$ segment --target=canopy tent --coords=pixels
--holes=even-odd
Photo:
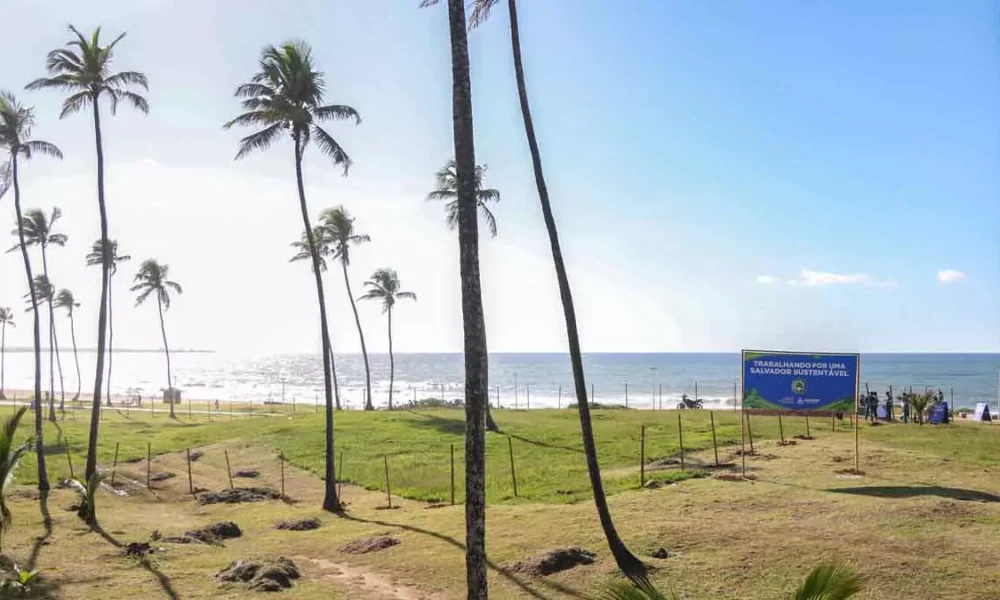
[[[972,420],[979,422],[989,422],[993,421],[988,404],[984,402],[976,403],[974,414]]]

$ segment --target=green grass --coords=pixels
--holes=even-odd
[[[384,457],[388,458],[393,493],[422,501],[449,502],[451,494],[451,453],[454,445],[457,502],[464,497],[464,412],[457,409],[430,409],[413,411],[373,412],[344,411],[336,414],[336,453],[343,453],[342,478],[370,489],[385,489]],[[487,433],[487,496],[490,503],[548,502],[565,503],[590,499],[590,486],[580,438],[579,418],[575,410],[501,410],[494,413],[503,433]],[[194,415],[191,422],[182,410],[178,421],[134,411],[128,420],[122,414],[108,413],[102,421],[98,463],[110,468],[116,443],[120,443],[119,461],[145,457],[148,442],[154,455],[226,441],[264,445],[277,454],[282,451],[292,463],[320,475],[324,470],[323,415],[311,409],[283,416],[254,418]],[[678,413],[682,418],[685,450],[691,451],[713,447],[708,410],[671,411],[595,410],[592,414],[605,487],[609,494],[639,487],[640,427],[645,426],[647,464],[679,455]],[[866,439],[984,466],[1000,465],[1000,427],[967,425],[951,426],[949,435],[940,436],[940,426],[892,425],[862,429],[862,449]],[[77,476],[83,470],[88,432],[84,413],[58,423],[68,441]],[[739,414],[732,411],[714,411],[721,460],[727,460],[740,441]],[[70,475],[56,425],[44,421],[48,466],[52,482]],[[752,416],[754,441],[775,440],[779,437],[777,417]],[[804,417],[783,417],[785,438],[806,433]],[[647,466],[646,477],[690,478],[698,472],[682,472],[674,465],[661,472]],[[30,454],[23,462],[17,478],[22,483],[35,481],[35,457]],[[830,418],[810,418],[812,435],[830,435]],[[512,446],[519,494],[514,498],[509,450]],[[33,414],[27,414],[20,431],[26,437],[33,428]],[[836,436],[851,436],[849,421],[838,422]]]

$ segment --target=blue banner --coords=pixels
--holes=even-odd
[[[801,411],[816,410],[854,412],[857,404],[860,358],[858,354],[794,353],[772,351],[750,351],[744,350],[742,356],[743,403],[745,408],[784,411]]]

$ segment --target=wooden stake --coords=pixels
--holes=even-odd
[[[114,487],[115,480],[116,474],[116,468],[118,460],[120,442],[116,442],[113,464],[111,482],[111,486]]]
[[[712,433],[713,447],[716,468],[720,465],[718,455],[716,432],[714,420],[714,412],[710,412],[710,420]]]
[[[231,491],[234,489],[234,485],[233,480],[231,468],[230,461],[228,454],[228,450],[225,450],[225,457],[229,482]]]
[[[151,489],[150,473],[151,467],[151,443],[147,441],[147,471],[146,476],[147,489]],[[152,398],[150,401],[152,402]]]
[[[189,420],[193,419],[192,418],[192,400],[190,396],[189,395],[188,410],[189,415]]]
[[[643,424],[640,431],[640,489],[645,485],[645,447],[646,443],[645,428]]]
[[[594,384],[592,382],[591,396],[590,401],[592,406],[596,403],[596,399],[595,390]]]
[[[284,466],[285,460],[283,453],[280,453],[279,456],[280,467],[281,489],[281,497],[285,499],[285,470]]]
[[[194,491],[192,474],[191,463],[190,450],[188,447],[186,450],[187,466],[189,482],[189,492],[194,496]],[[189,405],[190,408],[190,402]]]
[[[831,412],[831,431],[835,433],[835,426],[836,428],[835,419],[835,414]]]
[[[785,445],[785,439],[783,434],[783,430],[782,417],[779,413],[778,418],[779,427],[780,441],[781,445]]]
[[[451,498],[451,505],[454,506],[455,504],[455,445],[451,443],[451,480],[450,484]]]
[[[678,425],[679,442],[680,450],[680,466],[682,471],[685,470],[685,462],[684,453],[683,438],[681,416],[681,412],[678,411],[677,415]]]
[[[663,408],[662,386],[660,382],[659,387],[659,410],[662,410]]]
[[[68,438],[64,437],[64,445],[65,453],[67,458],[70,474],[70,478],[75,480],[75,475],[70,453],[69,446]]]
[[[530,409],[530,384],[526,384],[526,409]]]
[[[512,446],[512,439],[508,436],[509,455],[513,488],[515,498],[518,497],[516,474],[515,468],[514,457]]]
[[[625,384],[625,407],[628,408],[628,385],[626,381]]]
[[[746,458],[745,435],[744,416],[745,412],[745,408],[741,406],[741,453],[740,451],[742,462],[742,475],[745,479],[746,475]]]
[[[859,433],[860,429],[858,424],[856,421],[855,426],[855,448],[856,452],[855,461],[855,474],[860,474],[860,465],[859,442]]]
[[[808,414],[805,415],[806,433],[806,437],[811,439],[811,434],[809,420]]]
[[[561,385],[559,385],[558,390],[558,403],[557,407],[561,409]]]
[[[755,454],[753,439],[751,421],[750,414],[748,411],[746,414],[747,428],[747,432],[749,440],[751,454]]]
[[[343,460],[343,451],[341,450],[339,454],[339,461],[336,478],[335,484],[337,492],[338,499],[341,498],[343,477],[342,477],[344,461]]]
[[[389,469],[388,460],[387,455],[384,455],[385,476],[386,480],[387,494],[387,500],[388,508],[392,509],[391,495],[391,491]]]

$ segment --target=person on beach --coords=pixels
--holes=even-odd
[[[891,391],[886,391],[886,410],[887,420],[891,422],[894,420],[893,400],[893,396]]]
[[[904,392],[901,397],[902,405],[902,417],[903,423],[908,423],[910,414],[910,395],[908,392]]]

